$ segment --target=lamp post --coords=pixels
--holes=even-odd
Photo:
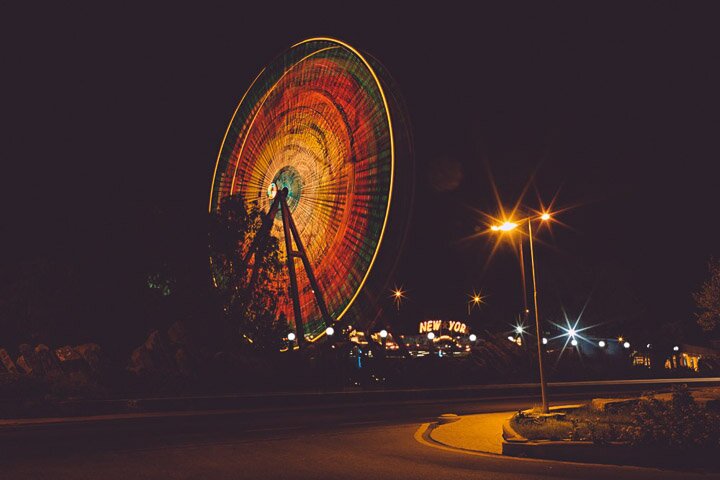
[[[470,300],[467,303],[468,315],[468,319],[470,318],[470,314],[472,309],[476,306],[479,308],[482,303],[483,305],[483,297],[481,293],[472,292],[474,293],[470,295],[469,296]]]
[[[549,406],[547,396],[547,385],[544,368],[542,350],[542,333],[540,327],[538,304],[536,275],[533,236],[532,222],[535,218],[529,217],[523,220],[527,222],[531,262],[531,267],[533,287],[533,300],[535,315],[536,336],[538,356],[538,363],[540,379],[542,404],[542,413],[549,413]],[[495,232],[508,232],[512,231],[518,227],[518,223],[506,220],[503,224],[491,226],[491,230]],[[549,213],[544,212],[537,218],[542,221],[547,221],[551,218]]]
[[[405,291],[402,290],[402,287],[396,287],[396,288],[392,290],[392,297],[394,301],[397,310],[399,311],[402,301],[405,297]]]

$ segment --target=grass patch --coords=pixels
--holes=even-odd
[[[571,437],[573,430],[573,426],[572,422],[556,419],[558,418],[536,418],[529,416],[520,416],[516,415],[511,420],[511,425],[514,430],[524,437],[530,440],[563,440]]]

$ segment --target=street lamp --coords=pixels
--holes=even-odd
[[[533,217],[529,217],[523,220],[527,223],[531,260],[531,266],[533,286],[533,298],[535,314],[536,333],[538,356],[538,362],[540,377],[542,404],[542,413],[549,413],[549,408],[547,396],[547,385],[545,377],[542,350],[542,345],[538,306],[536,277],[532,225]],[[508,220],[501,224],[491,226],[491,230],[495,232],[509,232],[517,228],[519,224]],[[546,222],[550,220],[551,216],[549,212],[542,212],[538,219],[541,221]]]
[[[475,342],[477,340],[477,336],[474,334],[470,334],[469,337],[469,341],[471,342]]]
[[[335,331],[333,327],[332,326],[328,326],[325,331],[326,335],[330,336],[334,335]]]
[[[402,289],[402,287],[396,287],[392,292],[392,296],[394,300],[397,309],[399,312],[400,305],[403,298],[405,298],[405,293]]]
[[[467,304],[468,312],[468,318],[470,315],[471,311],[476,305],[479,309],[479,306],[483,303],[483,297],[481,293],[473,292],[473,294],[469,295],[470,300],[469,300]]]
[[[288,341],[292,342],[295,341],[296,337],[296,334],[293,332],[289,332],[287,336]]]

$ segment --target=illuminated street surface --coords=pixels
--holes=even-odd
[[[133,479],[154,478],[173,479],[306,478],[394,479],[401,478],[428,479],[494,479],[551,478],[608,479],[720,478],[716,475],[629,467],[574,464],[452,452],[418,442],[414,437],[422,423],[432,421],[438,414],[450,411],[460,414],[515,410],[532,406],[537,398],[522,398],[511,400],[454,401],[444,398],[430,402],[344,407],[328,406],[309,410],[216,414],[179,417],[3,430],[0,434],[0,470],[2,479]],[[556,401],[588,399],[586,394],[566,395]]]

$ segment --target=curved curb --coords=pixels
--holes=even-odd
[[[527,443],[528,439],[519,434],[511,425],[512,416],[504,421],[502,426],[503,448],[503,454],[505,454],[505,450],[504,446],[506,442],[509,443]]]
[[[461,453],[476,456],[499,458],[503,456],[502,455],[491,453],[453,447],[440,442],[432,438],[431,433],[438,425],[437,423],[423,423],[414,434],[414,439],[419,443],[431,447],[455,453]],[[520,460],[524,460],[521,457]]]

